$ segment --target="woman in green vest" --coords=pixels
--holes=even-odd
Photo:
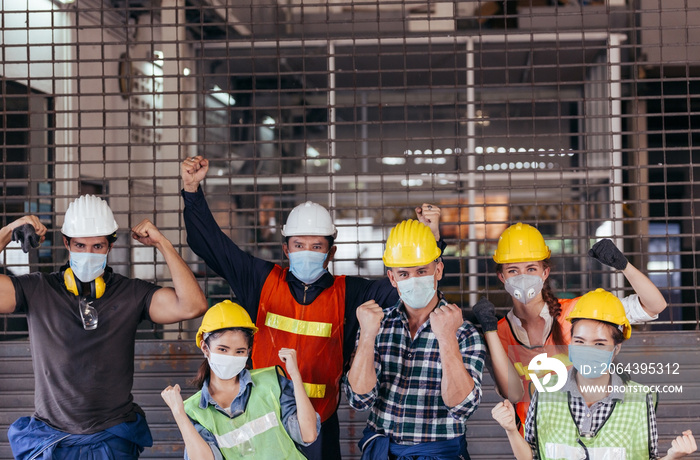
[[[305,459],[294,443],[308,445],[316,439],[321,422],[305,391],[298,368],[295,350],[282,348],[279,352],[280,359],[285,363],[290,380],[282,376],[275,367],[252,370],[246,369],[253,342],[253,334],[258,331],[246,311],[238,304],[226,300],[208,309],[196,336],[196,342],[206,358],[193,382],[201,390],[183,402],[179,385],[168,386],[161,394],[172,412],[185,444],[185,459],[202,460],[250,458],[260,459],[293,460]]]
[[[631,381],[629,377],[612,372],[617,366],[611,364],[614,357],[619,353],[622,342],[631,336],[631,328],[621,301],[614,295],[601,288],[583,295],[566,318],[571,324],[571,343],[569,347],[569,359],[573,365],[570,371],[556,376],[557,380],[533,395],[527,414],[524,440],[517,431],[513,406],[507,399],[494,407],[491,414],[505,430],[517,460],[617,459],[636,460],[657,459],[658,434],[655,413],[656,395],[647,387]],[[678,459],[698,450],[691,431],[687,430],[675,439],[664,460]],[[558,378],[567,378],[562,387],[558,382]],[[561,387],[553,391],[546,390],[553,387]],[[542,364],[550,358],[542,357]]]

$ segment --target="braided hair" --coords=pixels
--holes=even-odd
[[[553,320],[551,334],[553,342],[556,346],[567,345],[564,336],[561,324],[560,324],[559,320],[562,310],[561,305],[558,299],[555,295],[550,283],[550,279],[549,277],[543,282],[542,296],[548,307],[549,313]],[[550,269],[551,274],[551,263],[549,259],[542,260],[543,269]]]

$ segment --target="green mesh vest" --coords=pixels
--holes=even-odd
[[[536,412],[536,433],[539,455],[542,460],[572,460],[588,458],[592,460],[649,460],[649,436],[646,394],[641,391],[642,386],[633,382],[628,382],[623,400],[616,403],[609,417],[599,429],[595,436],[591,437],[580,434],[569,408],[567,392],[538,393]]]
[[[200,409],[201,390],[185,401],[185,410],[190,417],[209,431],[215,436],[220,450],[225,459],[251,458],[266,460],[303,460],[307,458],[298,450],[282,424],[279,400],[281,392],[275,366],[250,371],[253,385],[245,412],[235,418],[231,418],[210,405],[205,409]]]

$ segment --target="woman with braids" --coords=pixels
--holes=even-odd
[[[530,375],[534,370],[527,367],[535,356],[544,353],[549,357],[555,357],[569,367],[567,348],[571,341],[570,329],[565,321],[578,299],[558,299],[554,294],[549,282],[551,266],[549,259],[551,252],[539,231],[528,224],[517,223],[507,228],[501,235],[493,257],[497,265],[497,276],[513,299],[513,308],[500,321],[496,318],[493,304],[482,298],[472,309],[482,327],[489,350],[495,382],[500,395],[517,404],[517,414],[523,422],[530,399],[540,380],[533,381]],[[589,256],[622,272],[636,293],[622,299],[627,318],[634,324],[653,320],[668,306],[663,296],[650,279],[632,265],[610,239],[603,239],[595,244],[589,252]]]

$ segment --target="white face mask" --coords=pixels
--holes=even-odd
[[[210,352],[209,358],[207,358],[211,371],[218,377],[223,380],[230,380],[239,374],[245,367],[248,360],[248,356],[241,356],[227,355]]]
[[[74,274],[81,282],[88,283],[94,280],[103,274],[106,264],[107,254],[92,253],[84,252],[74,252],[70,251],[70,266]]]
[[[541,277],[534,275],[522,274],[506,279],[505,286],[506,291],[510,294],[517,300],[525,304],[529,303],[532,300],[540,293],[543,287],[543,281]]]
[[[436,294],[435,281],[434,275],[426,276],[415,276],[405,280],[397,281],[397,286],[400,298],[406,306],[415,309],[420,309],[426,307]]]

